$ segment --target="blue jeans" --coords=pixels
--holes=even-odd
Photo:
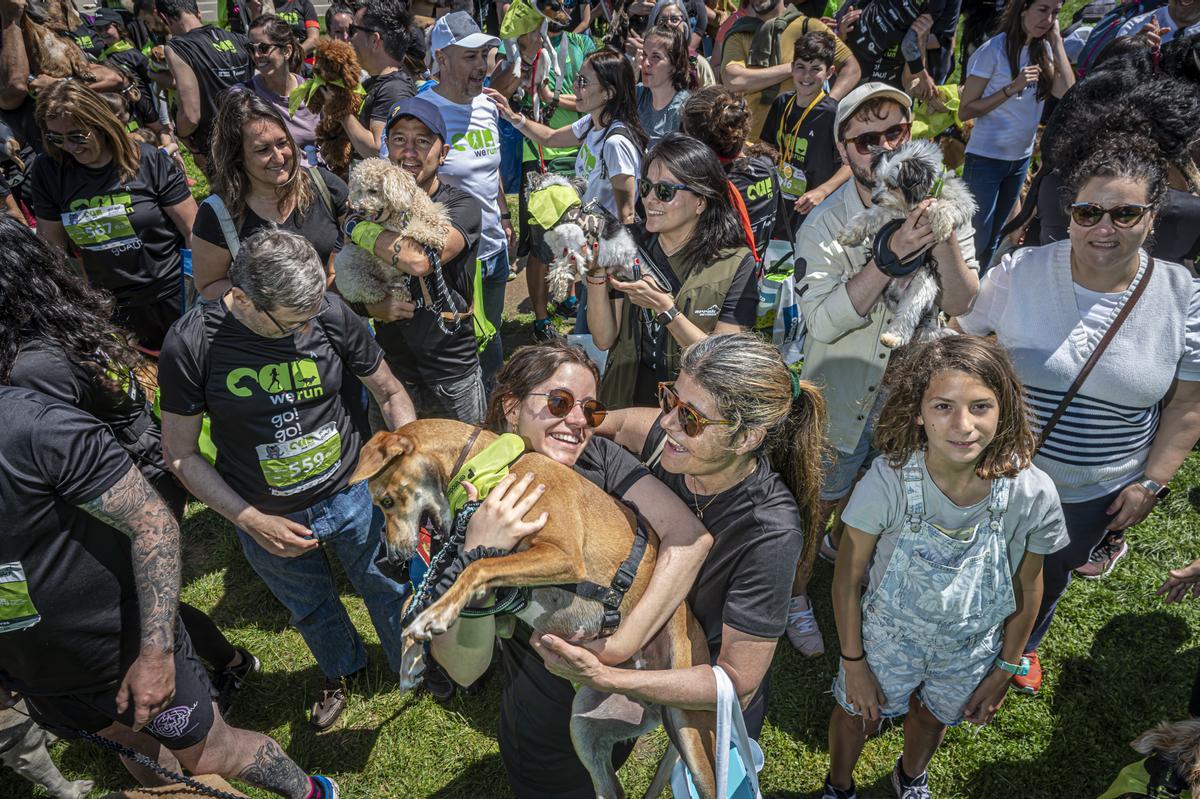
[[[398,671],[401,664],[401,621],[407,587],[384,576],[376,565],[384,520],[381,512],[373,507],[365,480],[307,508],[284,516],[306,526],[322,545],[292,559],[269,553],[242,529],[237,530],[247,560],[275,596],[291,613],[291,623],[299,630],[323,674],[331,679],[351,675],[367,665],[364,645],[340,599],[328,555],[330,551],[336,554],[356,591],[362,596],[392,669]]]
[[[507,249],[502,249],[493,255],[481,260],[483,273],[483,299],[484,313],[496,329],[496,334],[480,355],[480,361],[485,389],[490,393],[496,375],[503,363],[503,349],[501,339],[502,316],[509,269],[509,259]]]
[[[972,220],[975,233],[975,249],[981,277],[989,267],[992,256],[999,243],[1000,233],[1020,193],[1030,162],[1028,157],[1014,161],[995,159],[967,153],[964,167],[963,177],[975,198],[978,208]]]

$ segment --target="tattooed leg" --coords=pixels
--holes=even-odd
[[[310,788],[308,775],[282,749],[277,742],[263,734],[228,726],[217,712],[213,726],[204,742],[176,753],[183,764],[193,773],[210,773],[240,780],[289,799],[307,799]]]
[[[306,774],[272,739],[262,736],[265,740],[254,754],[253,762],[242,770],[237,778],[256,786],[277,793],[290,799],[303,799],[309,794],[309,780]]]

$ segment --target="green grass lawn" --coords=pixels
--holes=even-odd
[[[933,789],[937,797],[1096,797],[1122,765],[1136,758],[1126,743],[1152,722],[1184,716],[1192,674],[1200,661],[1200,604],[1165,607],[1153,594],[1165,570],[1200,554],[1200,529],[1194,505],[1200,494],[1200,456],[1193,456],[1175,481],[1176,493],[1131,536],[1132,552],[1108,581],[1073,583],[1043,650],[1048,680],[1038,699],[1011,694],[995,723],[986,729],[953,729],[931,767]],[[361,601],[345,586],[344,599],[369,645],[370,673],[335,729],[319,735],[309,729],[305,713],[319,682],[316,667],[298,634],[287,626],[287,616],[246,564],[230,524],[195,504],[184,526],[185,600],[209,612],[232,640],[259,655],[264,669],[239,695],[229,719],[236,725],[269,732],[306,768],[336,776],[346,797],[509,797],[496,743],[498,693],[504,676],[495,674],[482,694],[440,706],[426,695],[400,695]],[[804,661],[784,641],[778,649],[772,673],[771,704],[762,742],[767,755],[762,787],[771,797],[808,797],[818,791],[827,766],[826,723],[833,704],[828,691],[837,664],[833,655]],[[69,777],[93,776],[104,790],[133,784],[116,760],[83,742],[57,743],[53,755]],[[902,743],[897,725],[869,743],[857,773],[861,797],[891,797],[888,774]],[[644,739],[620,774],[631,796],[643,792],[666,742],[661,732]],[[831,650],[836,649],[828,596],[831,567],[819,562],[812,593]],[[0,773],[0,796],[16,799],[42,795],[10,772]]]

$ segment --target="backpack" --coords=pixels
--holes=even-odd
[[[1166,0],[1131,0],[1117,6],[1106,14],[1095,24],[1078,56],[1076,63],[1076,74],[1082,78],[1092,67],[1097,57],[1109,43],[1116,39],[1119,30],[1128,20],[1166,5]]]
[[[240,250],[240,238],[238,229],[227,207],[221,198],[214,193],[205,198],[201,204],[210,206],[216,216],[225,240],[226,248],[230,253],[231,261],[235,258]],[[319,169],[313,168],[304,168],[311,178],[323,205],[336,222],[337,216],[329,189]]]

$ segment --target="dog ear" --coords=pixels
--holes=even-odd
[[[405,190],[403,179],[404,172],[400,166],[392,166],[391,168],[384,170],[380,190],[389,208],[400,211],[407,210],[412,203]]]
[[[931,175],[921,162],[915,159],[907,159],[900,166],[898,174],[898,184],[905,196],[907,204],[911,207],[925,199],[932,185]]]
[[[348,483],[352,484],[372,478],[385,468],[395,458],[409,454],[416,448],[412,438],[402,433],[382,431],[373,436],[361,449],[357,466]]]

